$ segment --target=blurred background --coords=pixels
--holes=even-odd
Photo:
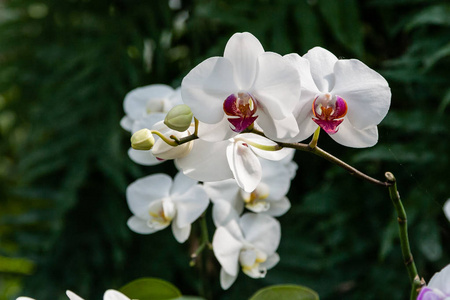
[[[393,93],[390,111],[379,127],[379,143],[370,149],[350,149],[335,143],[322,133],[318,145],[373,177],[383,180],[385,171],[394,172],[408,216],[411,246],[420,275],[427,279],[450,262],[450,225],[442,212],[442,205],[449,197],[450,99],[450,3],[445,0],[225,0],[221,1],[195,0],[148,1],[126,0],[1,0],[0,9],[0,300],[12,299],[21,294],[39,299],[67,299],[63,291],[71,289],[86,299],[99,299],[107,288],[118,288],[138,277],[157,277],[173,282],[184,294],[197,295],[201,292],[201,277],[207,280],[211,299],[246,299],[258,289],[271,284],[286,283],[306,285],[317,291],[323,299],[407,299],[410,288],[399,245],[396,218],[387,190],[362,181],[325,161],[301,151],[294,157],[300,168],[290,190],[291,210],[279,219],[282,225],[281,261],[264,279],[254,280],[242,274],[228,292],[220,289],[218,277],[219,266],[211,255],[205,255],[206,273],[202,275],[198,268],[189,266],[189,257],[198,241],[194,238],[179,245],[168,230],[147,236],[135,234],[127,228],[126,221],[131,215],[125,200],[125,189],[132,181],[151,173],[176,171],[171,163],[149,168],[136,165],[127,156],[130,135],[118,125],[123,113],[122,103],[125,94],[133,88],[154,83],[165,83],[177,88],[189,70],[206,58],[223,54],[224,45],[234,32],[252,32],[267,50],[284,54],[296,52],[302,55],[315,46],[324,46],[340,58],[357,58],[383,75],[389,82]]]

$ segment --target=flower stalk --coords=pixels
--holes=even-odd
[[[274,151],[279,150],[283,148],[290,148],[305,152],[309,152],[321,157],[341,167],[346,170],[352,175],[374,184],[385,187],[390,187],[393,183],[388,181],[384,182],[371,177],[346,163],[327,152],[318,147],[317,148],[317,143],[320,131],[320,126],[316,131],[310,144],[296,143],[289,143],[277,142],[278,146],[269,146],[265,145],[255,144],[251,142],[249,144],[260,149],[268,151]],[[188,136],[182,138],[178,138],[172,134],[170,137],[172,140],[167,139],[167,137],[162,138],[161,135],[158,134],[166,143],[172,146],[182,145],[183,144],[199,138],[195,133]],[[261,136],[266,137],[263,132],[254,129],[250,132]]]
[[[171,137],[173,140],[168,139],[165,135],[160,132],[156,130],[151,130],[151,133],[156,135],[160,137],[163,141],[169,145],[174,147],[178,145],[179,145],[172,137],[171,135]]]
[[[206,247],[211,250],[212,250],[212,246],[209,240],[209,236],[207,226],[205,215],[203,214],[199,219],[199,223],[201,231],[201,243],[198,247],[197,249],[191,256],[190,266],[192,267],[196,265],[196,260],[205,248]]]
[[[392,201],[396,211],[399,228],[399,233],[402,253],[404,261],[405,266],[406,266],[412,287],[411,294],[411,299],[416,299],[417,295],[417,288],[420,287],[420,282],[418,274],[410,248],[408,235],[407,228],[407,218],[405,210],[401,201],[399,193],[397,189],[396,180],[394,176],[391,172],[386,172],[385,175],[387,181],[392,184],[388,187],[390,197]]]

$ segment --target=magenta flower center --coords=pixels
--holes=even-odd
[[[339,128],[337,127],[343,122],[343,118],[347,112],[347,103],[343,98],[326,93],[318,96],[314,99],[312,106],[312,110],[315,118],[311,119],[329,134],[333,134],[337,132]]]
[[[227,118],[231,125],[231,129],[236,132],[242,132],[255,122],[258,116],[253,116],[256,112],[257,108],[257,103],[253,97],[248,93],[244,92],[240,92],[236,94],[232,94],[226,98],[223,104],[223,109],[225,113],[229,117]]]

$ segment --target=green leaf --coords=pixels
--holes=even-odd
[[[256,292],[249,300],[270,300],[274,299],[281,300],[319,300],[318,294],[314,291],[306,287],[298,285],[274,285],[262,289]]]
[[[121,292],[131,299],[148,300],[165,300],[177,298],[182,296],[180,292],[177,287],[166,281],[160,279],[154,278],[140,278],[129,283],[122,287],[119,292]]]
[[[182,296],[179,298],[173,299],[176,300],[206,300],[206,299],[201,297],[195,296]]]
[[[438,5],[432,6],[422,10],[417,14],[414,17],[405,27],[406,31],[409,31],[417,27],[425,25],[435,25],[450,26],[450,18],[448,17],[450,12],[450,4],[440,4]]]
[[[439,106],[439,112],[442,113],[443,113],[446,108],[450,103],[450,89],[447,89],[443,98]]]

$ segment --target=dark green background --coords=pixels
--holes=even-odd
[[[190,69],[209,56],[222,55],[227,40],[235,32],[249,31],[255,35],[267,50],[284,54],[296,52],[301,55],[314,46],[325,47],[341,58],[357,58],[382,74],[389,82],[393,93],[390,111],[379,127],[379,143],[370,149],[350,149],[335,143],[323,133],[318,145],[375,178],[383,179],[385,170],[395,173],[409,219],[411,246],[420,274],[427,278],[450,262],[450,226],[442,212],[442,204],[449,198],[450,92],[450,4],[444,0],[363,0],[183,1],[180,8],[171,9],[166,1],[90,0],[0,1],[0,298],[11,299],[20,294],[40,299],[67,299],[63,291],[70,289],[87,299],[100,299],[106,288],[118,288],[138,277],[158,277],[172,282],[185,294],[198,295],[201,289],[199,269],[189,267],[189,256],[195,248],[195,238],[180,246],[168,230],[148,236],[135,234],[126,227],[126,220],[131,214],[127,207],[124,192],[130,182],[147,174],[159,172],[176,173],[170,162],[154,168],[138,166],[128,159],[129,134],[119,127],[124,95],[133,88],[154,83],[164,83],[177,87]],[[206,259],[206,274],[212,299],[246,299],[258,289],[271,284],[288,283],[305,285],[317,291],[323,299],[407,299],[409,292],[408,278],[400,253],[395,214],[386,190],[348,175],[345,171],[307,153],[297,153],[298,172],[289,195],[293,208],[279,220],[282,224],[281,261],[263,280],[253,280],[242,274],[230,290],[223,292],[219,286],[217,262],[210,256]]]

